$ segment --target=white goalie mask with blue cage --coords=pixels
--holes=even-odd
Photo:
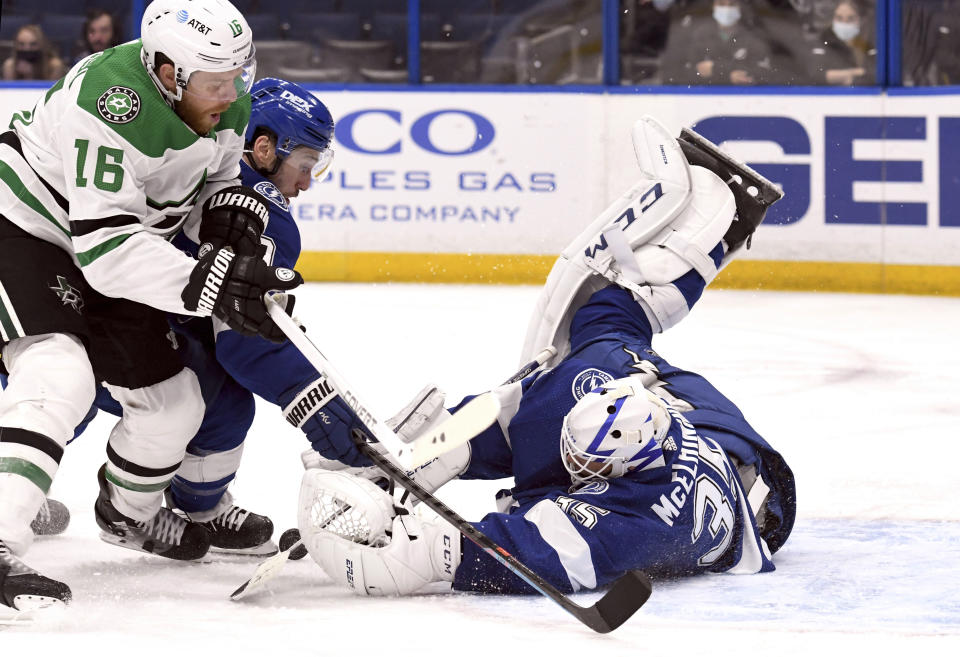
[[[661,444],[672,422],[665,401],[644,387],[639,379],[627,377],[610,381],[593,390],[580,399],[565,417],[562,426],[561,449],[563,463],[575,483],[579,483],[620,477],[630,471],[646,469],[664,464]]]

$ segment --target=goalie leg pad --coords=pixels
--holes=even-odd
[[[525,362],[546,344],[557,348],[556,362],[569,352],[569,327],[575,312],[598,290],[612,282],[633,292],[657,332],[669,328],[690,311],[684,295],[670,289],[660,290],[694,269],[707,285],[718,273],[717,261],[710,255],[735,220],[736,206],[732,192],[716,174],[699,166],[689,167],[683,159],[689,187],[683,191],[683,201],[667,200],[662,192],[674,183],[646,180],[647,190],[639,194],[637,208],[622,199],[610,207],[623,210],[619,215],[609,209],[563,252],[551,271],[528,328],[521,360]],[[669,137],[673,149],[665,152],[683,158],[677,140]],[[647,121],[640,121],[643,134],[656,134]]]

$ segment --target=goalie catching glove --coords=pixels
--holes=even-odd
[[[274,290],[290,290],[303,283],[303,277],[297,272],[288,268],[267,266],[257,255],[237,255],[226,248],[215,250],[206,242],[200,248],[198,261],[192,272],[188,283],[181,294],[186,310],[206,316],[214,315],[240,334],[248,336],[258,335],[274,342],[282,342],[287,338],[270,318],[263,300],[264,293]],[[286,311],[291,312],[293,297],[288,295]]]
[[[304,474],[301,486],[298,513],[298,523],[302,538],[311,556],[333,580],[358,594],[380,596],[410,594],[433,582],[452,582],[461,558],[461,536],[453,526],[440,519],[432,521],[422,519],[405,507],[395,507],[393,498],[368,480],[337,472],[309,469]]]

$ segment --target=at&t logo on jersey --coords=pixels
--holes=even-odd
[[[285,211],[289,211],[289,204],[286,198],[275,185],[268,181],[262,181],[255,184],[253,189]]]
[[[138,94],[130,88],[121,86],[113,86],[99,97],[97,105],[98,112],[103,119],[110,123],[117,124],[127,124],[139,115],[141,102]]]
[[[613,376],[605,372],[595,368],[589,368],[582,371],[574,378],[571,391],[575,399],[579,401],[588,393],[604,384],[613,380]]]

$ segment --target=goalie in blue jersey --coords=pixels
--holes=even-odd
[[[796,504],[793,474],[781,455],[749,425],[735,404],[699,375],[673,366],[652,349],[653,334],[669,329],[687,314],[717,273],[750,238],[770,205],[782,195],[768,181],[688,130],[677,139],[648,117],[635,125],[633,135],[641,179],[564,250],[550,274],[529,326],[522,363],[548,344],[558,349],[547,367],[518,382],[494,390],[503,407],[499,419],[467,444],[420,468],[412,477],[431,492],[450,479],[514,479],[514,487],[500,495],[498,509],[474,524],[483,533],[560,590],[569,592],[601,588],[629,570],[641,569],[655,576],[678,576],[701,572],[756,573],[774,570],[771,557],[787,540],[794,522]],[[347,468],[311,457],[301,487],[299,527],[310,555],[337,582],[365,595],[407,594],[433,582],[450,582],[456,590],[506,593],[529,592],[533,589],[442,520],[427,520],[401,506],[372,482],[381,474],[369,469]],[[401,435],[416,436],[446,416],[441,395],[429,386],[393,423]]]

